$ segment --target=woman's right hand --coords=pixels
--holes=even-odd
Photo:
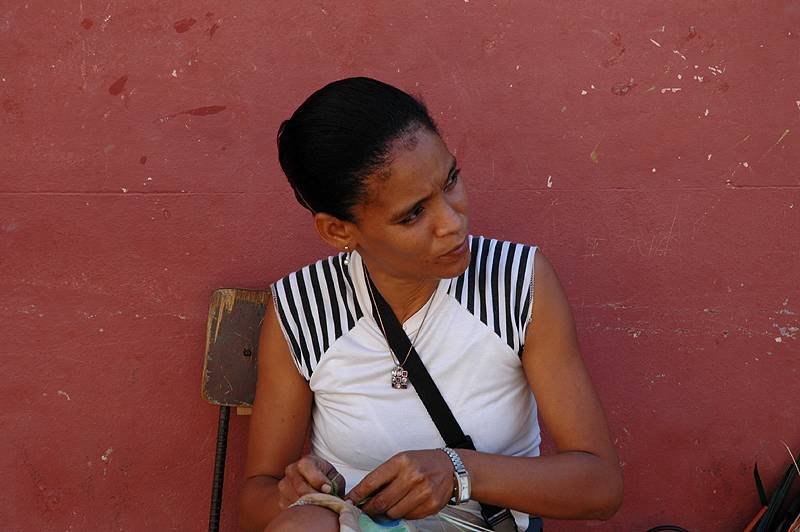
[[[280,497],[279,504],[281,509],[286,509],[304,495],[317,492],[337,495],[341,496],[345,491],[345,479],[329,462],[314,455],[306,455],[299,460],[288,465],[285,470],[285,475],[279,482],[278,486]]]

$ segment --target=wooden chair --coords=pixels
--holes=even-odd
[[[209,522],[209,531],[218,532],[227,445],[228,425],[231,407],[235,407],[239,415],[249,415],[255,394],[257,353],[260,330],[266,308],[271,296],[268,291],[237,289],[218,289],[212,294],[207,323],[206,343],[201,392],[202,397],[211,404],[219,406],[218,432]]]

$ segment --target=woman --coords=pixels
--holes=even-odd
[[[339,494],[369,515],[404,519],[422,528],[446,515],[481,523],[479,502],[512,509],[519,528],[525,530],[528,514],[567,519],[605,519],[613,515],[621,502],[623,481],[602,409],[583,364],[568,303],[550,263],[536,247],[468,235],[468,197],[460,171],[423,104],[402,91],[370,78],[351,78],[333,82],[311,95],[279,129],[279,160],[300,204],[311,211],[318,235],[340,253],[288,275],[271,286],[275,305],[267,311],[261,336],[257,392],[250,427],[245,483],[240,500],[241,526],[253,530],[340,530],[337,513],[317,504],[291,505],[316,493]],[[472,437],[476,449],[442,450],[443,440],[413,387],[403,381],[409,353],[391,351],[376,303],[376,291],[388,303],[464,432]],[[539,414],[558,448],[557,455],[539,457]],[[468,503],[448,506],[450,500],[466,494],[458,479],[469,477]],[[310,427],[312,455],[300,457]]]

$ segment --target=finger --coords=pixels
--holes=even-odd
[[[290,477],[289,478],[292,488],[297,498],[309,493],[315,493],[319,491],[310,484],[307,481],[302,475],[297,474]]]
[[[437,508],[433,502],[433,496],[424,489],[410,491],[392,506],[384,511],[385,515],[393,519],[405,518],[408,519],[421,519],[437,513],[442,508]]]
[[[343,495],[346,485],[346,480],[331,463],[321,458],[312,455],[308,456],[316,460],[320,469],[327,479],[330,485],[331,485],[330,492],[340,496]],[[328,492],[325,485],[322,486],[322,491]]]
[[[324,473],[321,466],[324,465],[317,459],[309,457],[300,460],[297,464],[297,469],[300,475],[304,478],[306,483],[312,487],[314,491],[318,491],[326,493],[331,493],[332,489],[329,478]]]
[[[368,474],[347,494],[345,498],[350,500],[357,505],[369,496],[396,477],[398,471],[396,462],[390,459],[389,461],[385,462]]]
[[[407,496],[410,486],[399,479],[395,479],[392,482],[375,492],[361,508],[365,512],[370,515],[383,514],[400,502],[403,498]]]
[[[278,483],[279,499],[279,505],[281,509],[285,509],[299,498],[290,479],[285,477]]]
[[[286,496],[292,503],[300,497],[306,494],[318,491],[311,486],[300,472],[298,468],[298,463],[294,463],[286,468],[285,475],[282,481],[286,483],[285,490]]]

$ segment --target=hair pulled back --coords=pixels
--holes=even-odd
[[[292,187],[299,203],[312,212],[325,212],[345,221],[355,221],[351,209],[366,198],[368,176],[382,169],[387,163],[394,141],[421,126],[438,134],[438,129],[423,103],[400,89],[374,79],[363,77],[354,77],[335,81],[316,91],[301,104],[289,119],[284,121],[279,128],[277,139],[280,164]]]

